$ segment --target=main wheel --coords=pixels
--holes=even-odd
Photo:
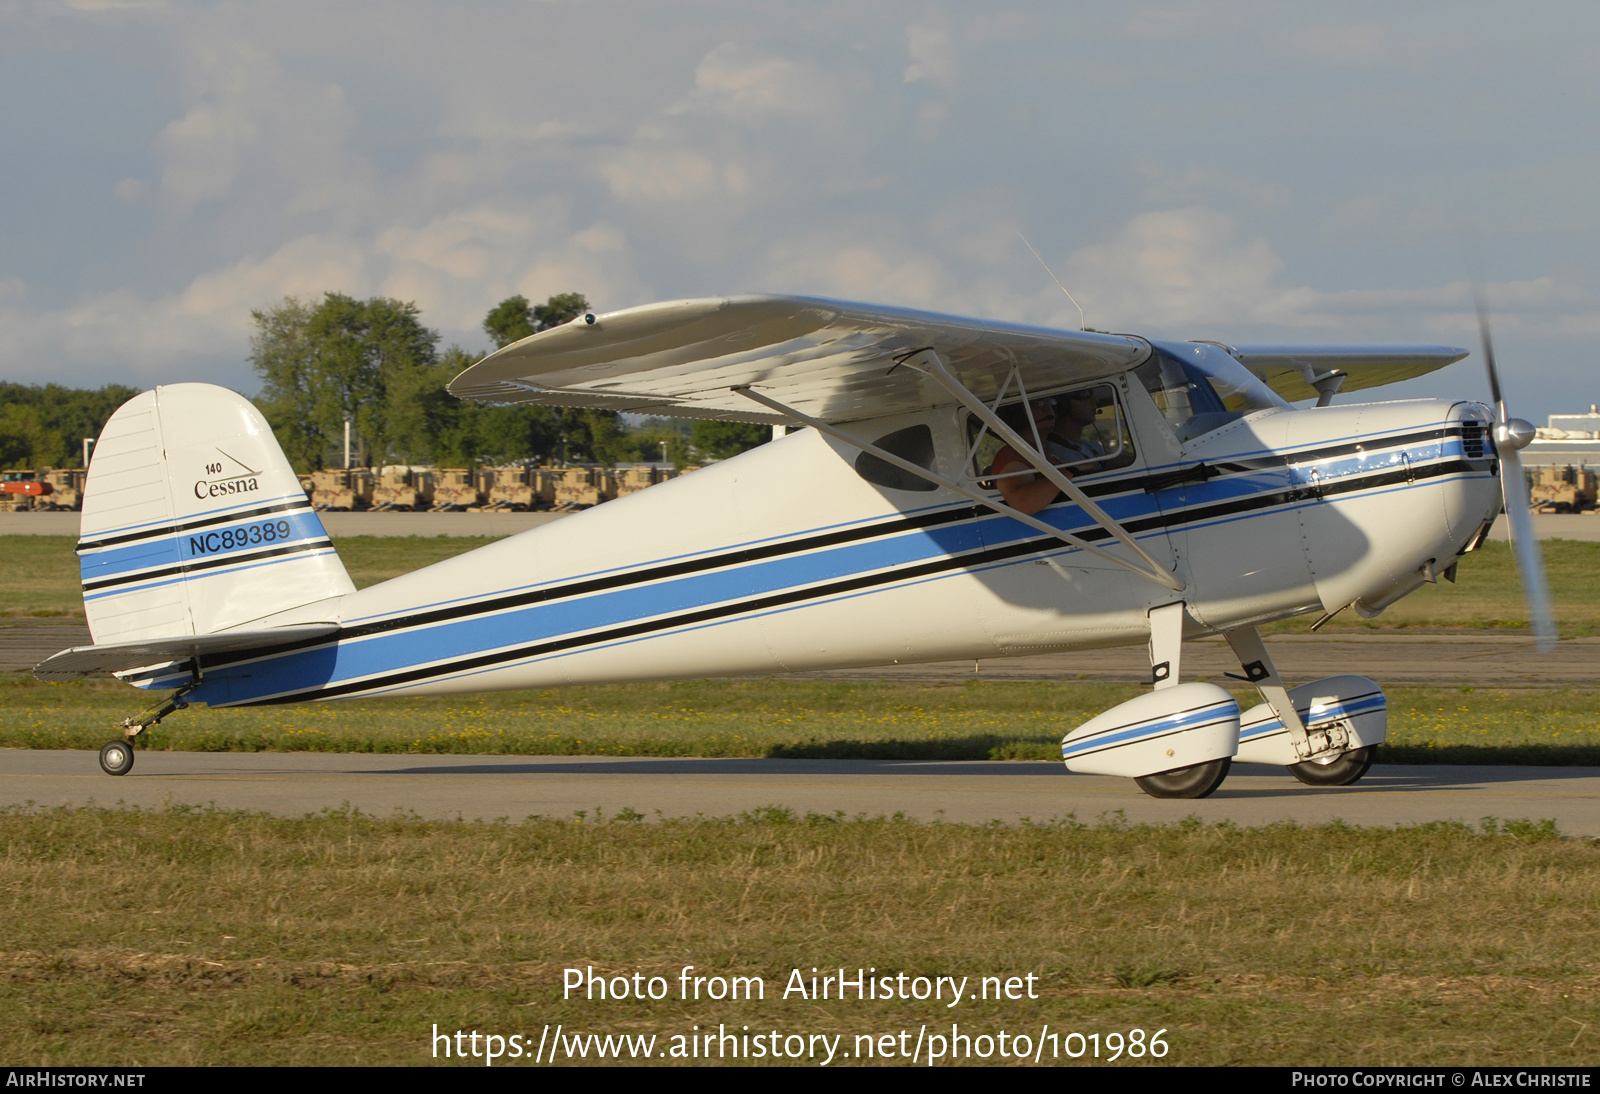
[[[115,776],[126,775],[134,765],[134,752],[131,742],[123,739],[106,743],[100,751],[99,758],[100,765],[105,773]]]
[[[1222,759],[1134,779],[1136,783],[1146,794],[1158,798],[1200,799],[1209,796],[1220,786],[1231,768],[1231,756]]]
[[[1288,770],[1303,783],[1314,786],[1341,786],[1353,784],[1365,775],[1372,764],[1376,746],[1369,746],[1349,751],[1329,760],[1313,760],[1287,766]]]

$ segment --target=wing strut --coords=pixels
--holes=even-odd
[[[1070,498],[1099,525],[1126,547],[1148,567],[1149,574],[1173,591],[1182,591],[1184,586],[1139,545],[1134,538],[1065,475],[1050,463],[1046,456],[1002,421],[991,407],[965,387],[948,369],[936,352],[925,349],[905,359],[901,363],[933,379],[964,405],[994,433],[1003,439],[1039,473]],[[1142,574],[1146,569],[1121,563]]]
[[[1140,557],[1152,563],[1150,570],[1118,557],[1069,533],[993,499],[975,489],[945,478],[930,470],[853,436],[830,424],[800,412],[748,387],[734,387],[732,391],[770,409],[787,416],[939,486],[966,497],[1002,515],[1007,516],[1063,542],[1178,591],[1183,589],[1173,576],[1154,563],[1142,549],[1134,547]]]

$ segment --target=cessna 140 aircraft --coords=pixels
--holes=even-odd
[[[733,459],[358,592],[265,422],[245,398],[199,383],[159,387],[129,400],[105,426],[88,473],[78,554],[93,645],[57,653],[35,669],[46,680],[106,673],[172,695],[100,752],[108,774],[131,769],[135,735],[192,701],[227,706],[880,665],[1147,644],[1154,688],[1064,735],[1069,769],[1131,777],[1152,796],[1202,797],[1217,789],[1233,760],[1284,765],[1309,785],[1344,785],[1361,778],[1386,730],[1386,699],[1373,681],[1343,674],[1287,687],[1259,636],[1260,624],[1306,613],[1375,615],[1425,582],[1454,578],[1457,559],[1478,547],[1505,502],[1541,642],[1553,635],[1517,452],[1534,430],[1507,415],[1489,359],[1495,405],[1435,400],[1329,405],[1334,394],[1417,376],[1466,356],[1466,350],[1435,346],[1236,346],[1040,328],[803,297],[747,296],[659,304],[581,318],[499,349],[448,385],[460,397],[789,426],[785,435]],[[1222,633],[1264,701],[1247,712],[1219,685],[1180,680],[1182,641]]]

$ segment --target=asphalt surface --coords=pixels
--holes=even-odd
[[[1081,822],[1165,823],[1191,816],[1249,826],[1288,822],[1306,825],[1338,820],[1362,826],[1395,826],[1447,820],[1477,825],[1484,818],[1553,820],[1566,835],[1600,837],[1600,768],[1375,766],[1358,785],[1335,789],[1307,788],[1280,769],[1240,764],[1212,797],[1197,801],[1152,799],[1127,779],[1072,774],[1053,763],[729,760],[241,753],[140,752],[133,771],[121,778],[103,775],[90,752],[0,750],[0,807],[195,805],[297,816],[350,807],[378,817],[402,812],[427,818],[520,821],[532,815],[569,819],[579,811],[613,816],[628,808],[652,818],[730,815],[769,806],[847,817],[902,814],[914,820],[983,823],[1074,817]]]

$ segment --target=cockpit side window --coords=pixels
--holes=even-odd
[[[1288,404],[1224,350],[1217,346],[1188,344],[1179,348],[1178,354],[1156,345],[1152,356],[1134,372],[1182,442],[1186,442],[1260,409],[1287,409]]]
[[[1124,467],[1135,460],[1132,436],[1114,385],[1098,384],[1083,388],[1037,396],[999,406],[997,415],[1032,444],[1038,445],[1056,466],[1077,475]],[[972,477],[989,487],[998,478],[1034,475],[1027,466],[1007,471],[995,463],[1010,450],[976,415],[969,415],[965,423]]]

